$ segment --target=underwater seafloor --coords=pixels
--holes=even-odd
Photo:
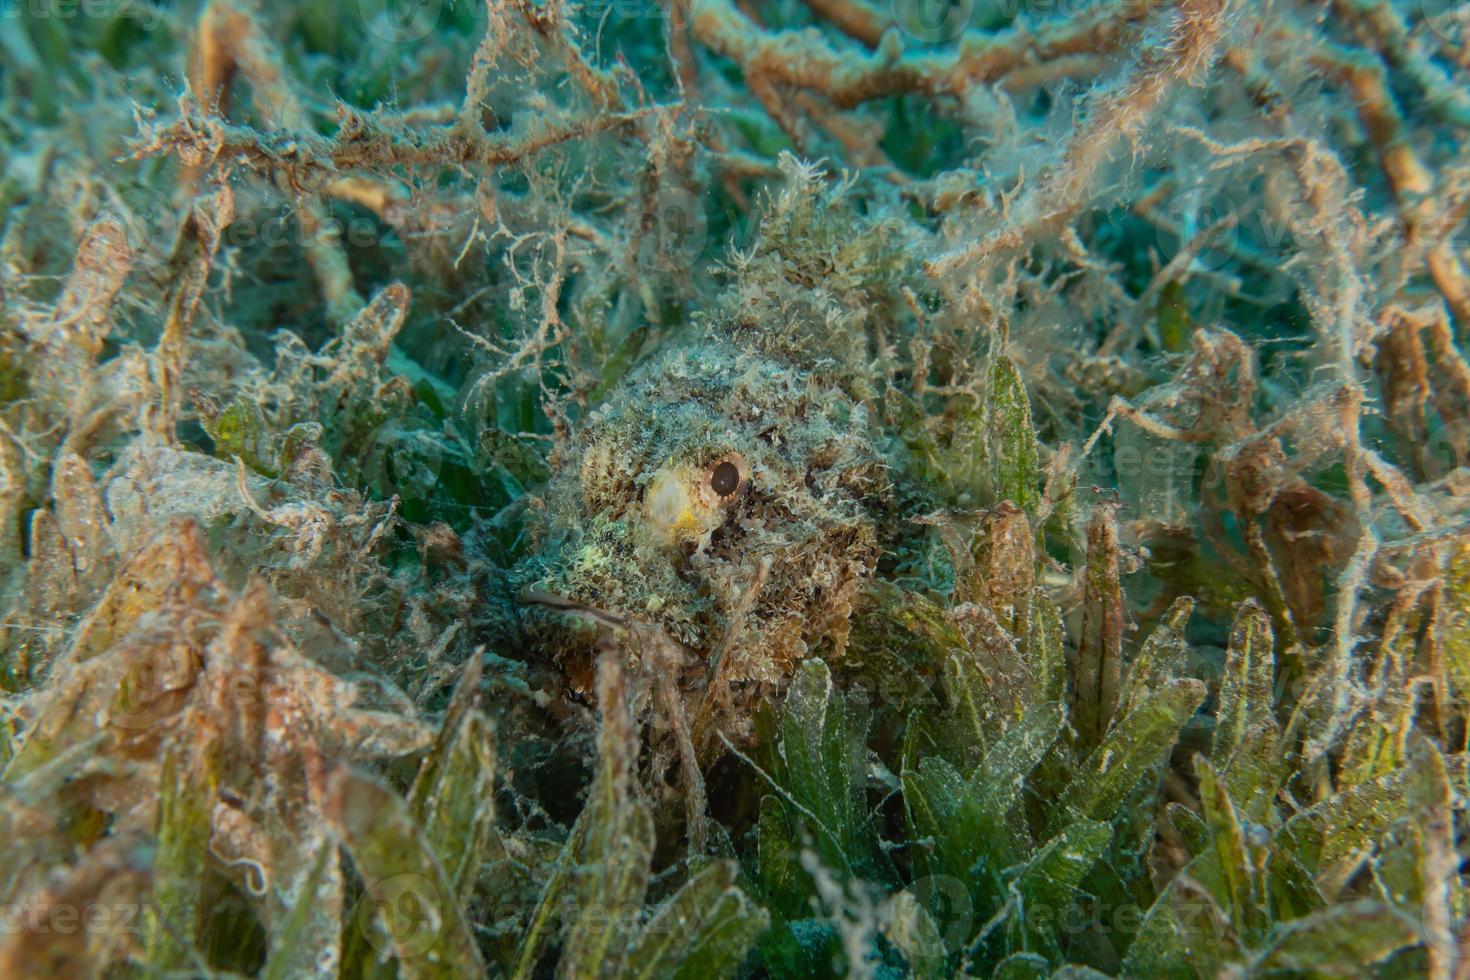
[[[1470,977],[1470,901],[1462,868],[1470,697],[1470,5],[1429,0],[376,0],[0,0],[0,976],[11,977],[1309,977]]]

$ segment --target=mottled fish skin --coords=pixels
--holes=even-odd
[[[594,410],[557,466],[548,493],[541,556],[526,579],[530,596],[558,596],[563,602],[660,628],[685,648],[695,669],[720,647],[722,677],[731,682],[783,680],[797,661],[817,649],[839,655],[846,641],[849,615],[862,584],[872,573],[880,552],[874,516],[890,490],[887,468],[870,429],[868,409],[845,389],[840,370],[778,360],[713,338],[656,357],[629,377],[607,402]],[[568,663],[575,684],[586,684],[586,666]],[[533,617],[542,628],[563,617],[549,612]]]
[[[895,498],[908,496],[901,446],[884,431],[887,343],[897,317],[910,315],[899,288],[917,252],[884,206],[862,212],[843,196],[846,187],[788,159],[786,182],[771,196],[750,250],[731,254],[723,287],[692,324],[619,382],[602,404],[592,407],[552,457],[553,472],[535,521],[535,553],[516,578],[526,638],[559,663],[574,691],[591,693],[594,648],[613,631],[632,660],[639,658],[637,637],[658,634],[657,648],[681,651],[678,687],[699,704],[693,725],[739,734],[748,729],[753,701],[780,687],[804,657],[840,658],[848,643],[853,610],[905,524]]]

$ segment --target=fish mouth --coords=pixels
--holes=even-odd
[[[553,592],[535,589],[525,589],[520,592],[518,599],[521,604],[545,609],[573,617],[613,627],[627,627],[637,625],[637,622],[624,614],[594,606]]]
[[[661,626],[622,613],[601,608],[549,591],[527,588],[518,594],[520,604],[542,609],[564,616],[595,624],[600,627],[599,634],[605,638],[610,635],[620,637],[620,642],[631,641],[644,650],[661,650],[673,655],[675,661],[659,658],[653,662],[687,662],[698,657],[698,650],[673,636]]]

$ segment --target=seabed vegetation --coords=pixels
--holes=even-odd
[[[1470,729],[1470,5],[1438,0],[160,0],[0,0],[0,975],[88,977],[1275,977],[1470,977],[1467,745]]]

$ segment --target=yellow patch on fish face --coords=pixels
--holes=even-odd
[[[649,543],[659,547],[690,545],[701,548],[708,543],[710,534],[727,520],[728,510],[749,481],[749,468],[740,453],[727,452],[706,463],[666,462],[653,476],[645,489],[641,527]]]

